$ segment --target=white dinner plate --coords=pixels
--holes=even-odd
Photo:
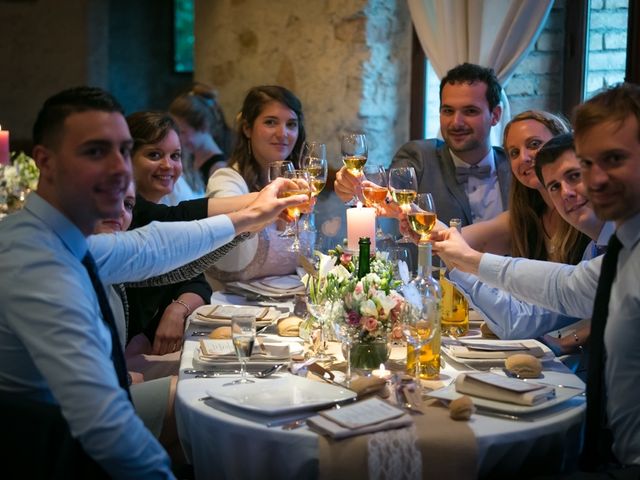
[[[577,388],[565,388],[555,388],[556,395],[555,398],[540,403],[532,406],[520,405],[496,401],[484,398],[469,395],[475,405],[487,409],[516,415],[532,413],[547,409],[554,406],[562,403],[576,396],[581,394],[584,390]],[[464,395],[455,391],[455,383],[448,386],[428,393],[427,396],[450,401],[458,398]]]
[[[216,400],[235,407],[269,415],[275,415],[288,412],[312,409],[339,402],[355,399],[356,393],[348,389],[322,382],[310,380],[299,376],[287,375],[279,378],[261,379],[255,379],[255,383],[245,384],[228,385],[230,378],[206,380],[214,383],[205,392]]]
[[[534,339],[518,340],[497,340],[482,338],[463,338],[459,339],[466,343],[475,343],[488,344],[505,345],[522,344],[529,348],[538,347],[544,352],[544,356],[538,358],[542,361],[549,360],[555,358],[553,352],[544,344]],[[445,339],[442,344],[441,350],[447,357],[463,366],[466,364],[476,366],[480,368],[484,366],[488,367],[493,366],[504,366],[505,358],[471,358],[457,357],[448,346]]]

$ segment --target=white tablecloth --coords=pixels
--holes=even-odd
[[[183,373],[185,369],[192,368],[193,353],[198,343],[198,337],[191,337],[192,326],[187,331],[180,369],[180,378],[177,389],[176,408],[179,435],[187,457],[193,464],[197,479],[312,479],[318,476],[318,436],[305,427],[291,431],[265,426],[272,418],[241,411],[210,400],[202,400],[212,382],[205,379],[197,379]],[[534,421],[512,421],[474,414],[469,423],[478,443],[478,472],[480,477],[491,475],[515,473],[519,471],[540,471],[541,466],[556,469],[576,461],[580,428],[585,406],[584,396],[578,396],[556,407],[542,411],[534,417]],[[582,382],[558,361],[545,362],[545,382],[565,385],[584,386]],[[457,371],[449,361],[442,371],[441,379],[446,383],[456,377]]]

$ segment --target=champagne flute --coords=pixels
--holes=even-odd
[[[388,175],[384,167],[376,165],[365,165],[363,172],[362,193],[367,207],[381,207],[384,205],[388,191]],[[376,242],[379,242],[387,238],[378,223],[376,234]]]
[[[389,189],[393,198],[405,214],[410,211],[410,206],[417,194],[417,179],[415,171],[413,167],[400,167],[396,168],[392,168],[389,173]],[[410,243],[411,239],[405,234],[398,243]]]
[[[247,378],[246,364],[251,355],[256,337],[256,321],[255,316],[237,315],[232,317],[231,322],[232,340],[236,353],[241,364],[241,378],[229,384],[236,384],[255,383],[254,381]]]
[[[359,177],[362,175],[362,171],[367,161],[368,151],[365,133],[350,132],[343,134],[341,142],[341,151],[343,163],[352,175]],[[354,202],[358,201],[358,196],[354,195],[353,199],[349,203],[353,204]]]
[[[325,187],[328,174],[328,167],[326,155],[326,144],[314,141],[310,141],[304,145],[300,159],[300,168],[308,172],[311,189],[311,193],[312,197],[317,197]],[[302,231],[316,231],[312,227],[310,220],[310,215],[306,215],[302,221]]]
[[[425,243],[429,241],[429,235],[436,222],[436,213],[435,204],[432,195],[429,193],[416,194],[416,197],[410,206],[410,210],[407,214],[408,223],[413,231],[420,235],[419,243]]]
[[[285,172],[284,177],[292,180],[296,183],[297,187],[296,189],[292,189],[281,192],[281,197],[287,197],[302,194],[306,194],[311,200],[311,190],[308,172],[301,170],[294,170],[293,172]],[[300,252],[300,247],[298,221],[301,213],[301,210],[309,207],[309,202],[287,208],[287,211],[290,216],[294,218],[294,241],[287,251],[296,253]]]
[[[277,161],[269,163],[267,175],[268,175],[268,179],[267,179],[269,183],[280,177],[284,177],[286,172],[292,172],[295,170],[294,166],[292,162],[287,160]],[[290,223],[279,235],[281,237],[290,237],[294,235],[293,229]]]

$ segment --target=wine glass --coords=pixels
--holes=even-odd
[[[292,162],[287,160],[277,161],[269,163],[268,168],[268,182],[271,182],[280,177],[284,177],[286,172],[292,172],[295,170],[294,166]],[[292,237],[294,234],[293,229],[291,224],[288,224],[286,228],[278,235],[281,237]]]
[[[417,194],[410,206],[410,210],[407,214],[407,219],[410,226],[413,231],[420,235],[419,243],[425,243],[429,241],[429,235],[436,222],[436,213],[435,204],[431,193],[420,193],[422,194]]]
[[[327,326],[330,322],[329,316],[331,307],[331,303],[326,301],[321,301],[317,303],[313,303],[310,298],[307,297],[307,311],[315,320],[314,325],[319,325],[318,332],[318,336],[317,340],[312,340],[312,345],[316,348],[312,355],[316,360],[325,362],[328,361],[334,361],[335,357],[326,351],[327,344],[326,339],[326,330]]]
[[[377,165],[365,165],[363,170],[362,193],[367,207],[382,207],[385,203],[388,191],[388,174],[384,167]],[[376,234],[376,243],[380,242],[387,237],[382,230],[378,223]]]
[[[341,142],[341,149],[342,159],[345,166],[351,174],[357,177],[361,177],[363,168],[367,161],[368,151],[365,133],[350,132],[343,134]],[[355,194],[353,198],[349,203],[352,204],[359,200]]]
[[[417,195],[417,179],[415,171],[413,167],[400,167],[389,170],[389,190],[393,198],[404,213],[410,212],[410,205]],[[399,242],[402,243],[410,243],[411,239],[405,234]]]
[[[317,197],[325,187],[328,174],[328,167],[326,155],[326,145],[323,143],[312,141],[304,144],[300,161],[300,168],[308,172],[311,188],[311,193],[312,197]],[[305,215],[302,224],[302,231],[315,231],[312,227],[310,220],[311,215]]]
[[[345,385],[348,389],[351,385],[351,350],[355,335],[351,326],[343,319],[339,319],[331,322],[337,339],[342,343],[344,356],[346,361]]]
[[[254,383],[254,381],[247,378],[246,368],[246,364],[251,355],[256,337],[256,321],[255,316],[246,316],[238,315],[231,318],[232,340],[236,353],[241,364],[241,378],[229,384],[235,384]]]
[[[408,344],[413,347],[415,362],[415,377],[419,386],[420,384],[421,360],[420,355],[422,347],[430,342],[434,337],[438,328],[438,303],[429,297],[424,298],[420,295],[416,295],[416,298],[411,299],[407,298],[401,310],[399,319],[403,336]]]
[[[298,188],[286,190],[280,193],[280,197],[287,197],[295,195],[304,194],[308,196],[311,200],[311,190],[308,172],[301,170],[295,170],[291,172],[285,172],[284,177],[293,180],[296,184]],[[287,251],[296,253],[300,252],[299,229],[298,223],[301,212],[301,210],[309,207],[309,202],[287,208],[287,211],[290,216],[294,218],[294,241]]]

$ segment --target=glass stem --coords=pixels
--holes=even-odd
[[[347,365],[346,366],[345,385],[346,385],[348,389],[351,385],[351,379],[352,375],[351,370],[351,343],[347,341],[346,346],[346,357],[347,355],[346,361]]]
[[[300,247],[299,238],[299,215],[296,215],[294,219],[294,241],[292,246],[292,250],[294,251],[298,251]]]

